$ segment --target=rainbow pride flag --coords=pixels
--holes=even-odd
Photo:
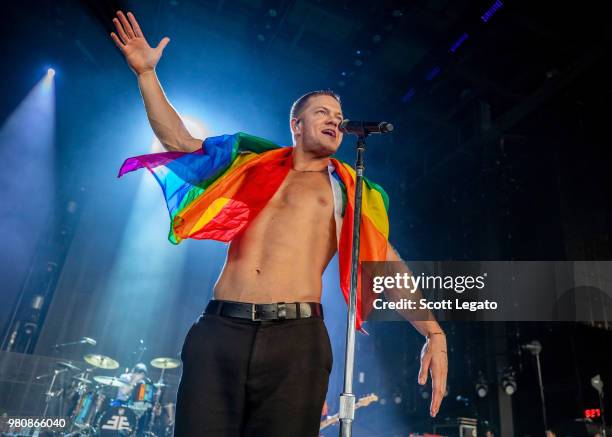
[[[206,239],[228,242],[237,237],[267,204],[282,183],[292,166],[292,147],[281,147],[267,140],[243,133],[206,138],[201,149],[194,152],[166,152],[138,156],[127,159],[122,165],[118,176],[144,167],[150,171],[161,186],[170,216],[171,224],[168,239],[175,245],[187,238]],[[350,275],[355,183],[356,173],[349,165],[334,158],[330,158],[328,169],[334,200],[334,212],[336,224],[341,288],[347,304],[350,290]],[[364,183],[360,235],[360,261],[386,261],[389,249],[388,196],[380,186],[366,179]],[[357,315],[356,329],[360,329],[363,322],[361,303],[361,267],[358,272]]]

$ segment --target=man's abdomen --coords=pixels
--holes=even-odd
[[[323,272],[335,252],[335,228],[331,229],[325,220],[318,220],[314,217],[296,216],[296,212],[279,211],[273,208],[262,212],[243,234],[231,242],[225,266],[215,287],[215,298],[229,300],[258,303],[285,302],[320,302]]]

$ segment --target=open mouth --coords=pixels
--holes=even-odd
[[[335,130],[330,129],[326,129],[322,131],[323,134],[328,135],[334,138],[337,136]]]

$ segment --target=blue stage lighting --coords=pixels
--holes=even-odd
[[[54,77],[56,72],[55,69],[51,68],[48,68],[47,73],[48,76],[50,77]]]
[[[456,51],[463,42],[468,39],[468,35],[467,33],[463,33],[452,45],[449,50],[451,53],[455,53]]]
[[[441,70],[440,67],[437,66],[433,68],[433,69],[429,71],[425,77],[427,81],[430,81],[434,79],[438,74]]]
[[[487,23],[490,19],[503,5],[502,1],[500,0],[496,0],[492,6],[481,16],[481,20],[485,23]]]

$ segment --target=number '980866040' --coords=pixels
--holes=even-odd
[[[1,419],[5,427],[14,428],[29,428],[51,430],[62,430],[66,428],[68,424],[68,420],[64,417],[49,417],[27,416],[23,416],[19,417],[2,417]]]

